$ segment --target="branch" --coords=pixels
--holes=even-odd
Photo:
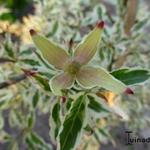
[[[10,62],[15,63],[16,61],[12,59],[6,58],[1,57],[0,59],[0,63],[5,63]]]
[[[11,78],[7,81],[1,82],[0,85],[0,89],[7,88],[7,87],[20,82],[26,79],[28,78],[26,77],[33,76],[37,73],[37,72],[30,70],[22,70],[25,72],[22,74],[18,75]]]
[[[127,8],[124,25],[124,30],[126,34],[127,35],[131,35],[131,29],[133,26],[135,22],[136,18],[137,9],[138,1],[136,0],[127,0]]]

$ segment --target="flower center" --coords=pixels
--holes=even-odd
[[[76,75],[80,68],[80,64],[77,62],[73,60],[74,61],[72,61],[66,66],[65,71],[72,75]]]

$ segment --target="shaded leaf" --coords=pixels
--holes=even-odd
[[[68,111],[71,107],[73,100],[72,98],[68,98],[67,100],[66,107]]]
[[[21,55],[31,55],[33,52],[34,51],[30,49],[26,49],[22,51],[18,54]]]
[[[26,64],[28,64],[32,66],[39,65],[40,65],[39,62],[33,59],[22,59],[21,61],[25,63]]]
[[[149,19],[150,18],[146,18],[140,21],[136,24],[135,25],[133,29],[134,31],[138,31],[139,30],[145,25],[146,25]]]
[[[34,95],[32,100],[32,104],[34,108],[36,107],[39,100],[39,91],[37,90]]]
[[[108,113],[109,111],[105,108],[101,105],[103,104],[101,104],[95,100],[95,98],[89,95],[88,96],[89,102],[88,107],[94,111],[98,113],[103,112],[104,112]]]
[[[60,115],[61,108],[60,101],[58,98],[58,101],[54,103],[53,107],[52,108],[50,119],[49,123],[50,121],[50,133],[51,139],[55,142],[58,135],[59,130],[61,125],[61,113]]]
[[[28,120],[28,127],[31,128],[33,127],[35,120],[35,116],[33,112],[32,111],[29,115]]]
[[[35,150],[34,144],[31,139],[27,137],[25,140],[25,141],[27,145],[29,150]]]
[[[43,139],[38,135],[36,133],[32,132],[30,135],[30,138],[31,140],[34,144],[37,149],[40,148],[42,148],[44,150],[51,150],[51,146],[50,145],[45,143]]]
[[[57,33],[58,27],[58,21],[55,21],[52,27],[52,28],[51,32],[46,36],[49,37],[55,35],[56,31]]]
[[[7,53],[9,57],[14,58],[14,53],[13,49],[10,45],[8,41],[6,44],[5,42],[4,48]]]
[[[32,77],[40,84],[38,85],[41,85],[44,90],[47,91],[52,91],[50,90],[49,81],[45,78],[43,78],[43,77],[39,75],[36,75]]]
[[[74,101],[70,110],[70,111],[65,118],[63,125],[63,128],[61,132],[60,131],[59,140],[59,145],[58,149],[61,150],[74,150],[80,139],[82,134],[82,130],[85,123],[86,117],[86,97],[87,96],[83,95],[78,98],[78,99]]]

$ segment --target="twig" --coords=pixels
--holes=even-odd
[[[137,10],[138,1],[136,0],[127,0],[127,8],[124,24],[124,30],[127,36],[128,34],[128,36],[131,35],[131,29],[133,26],[135,22]]]
[[[22,74],[18,75],[11,78],[7,81],[1,82],[0,85],[0,89],[7,88],[7,87],[20,82],[24,80],[29,76],[34,76],[37,72],[30,70],[22,70],[25,72]]]
[[[10,62],[15,63],[16,61],[12,59],[8,58],[1,57],[0,59],[0,63],[5,63]]]
[[[115,63],[115,67],[118,68],[119,68],[123,65],[127,58],[130,54],[130,50],[128,48],[124,53],[115,60],[112,62]]]

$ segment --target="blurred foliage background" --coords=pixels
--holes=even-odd
[[[149,36],[150,28],[149,19],[150,15],[149,10],[149,1],[135,0],[76,0],[72,1],[68,0],[4,0],[0,0],[0,150],[14,150],[37,149],[41,150],[48,149],[56,150],[56,145],[51,140],[49,136],[49,122],[50,108],[54,99],[47,81],[51,78],[55,71],[49,71],[52,67],[47,64],[36,51],[29,34],[29,30],[32,28],[42,33],[49,38],[53,39],[53,41],[61,43],[64,47],[68,48],[71,39],[75,45],[81,40],[83,36],[91,30],[98,20],[105,20],[106,26],[98,53],[97,58],[92,63],[99,64],[110,71],[120,68],[130,67],[150,69],[150,34]],[[106,118],[101,119],[96,131],[84,136],[83,141],[78,150],[89,149],[87,150],[109,149],[114,150],[129,149],[124,143],[125,130],[131,130],[141,137],[145,137],[150,136],[150,99],[150,81],[133,87],[136,94],[130,97],[124,96],[118,99],[117,103],[129,114],[130,118],[128,122],[121,121],[117,116],[113,114]],[[149,144],[143,144],[139,145],[133,144],[130,149],[150,149]],[[30,69],[34,71],[38,70],[39,74],[31,78],[26,72]],[[94,134],[94,136],[89,135]]]

